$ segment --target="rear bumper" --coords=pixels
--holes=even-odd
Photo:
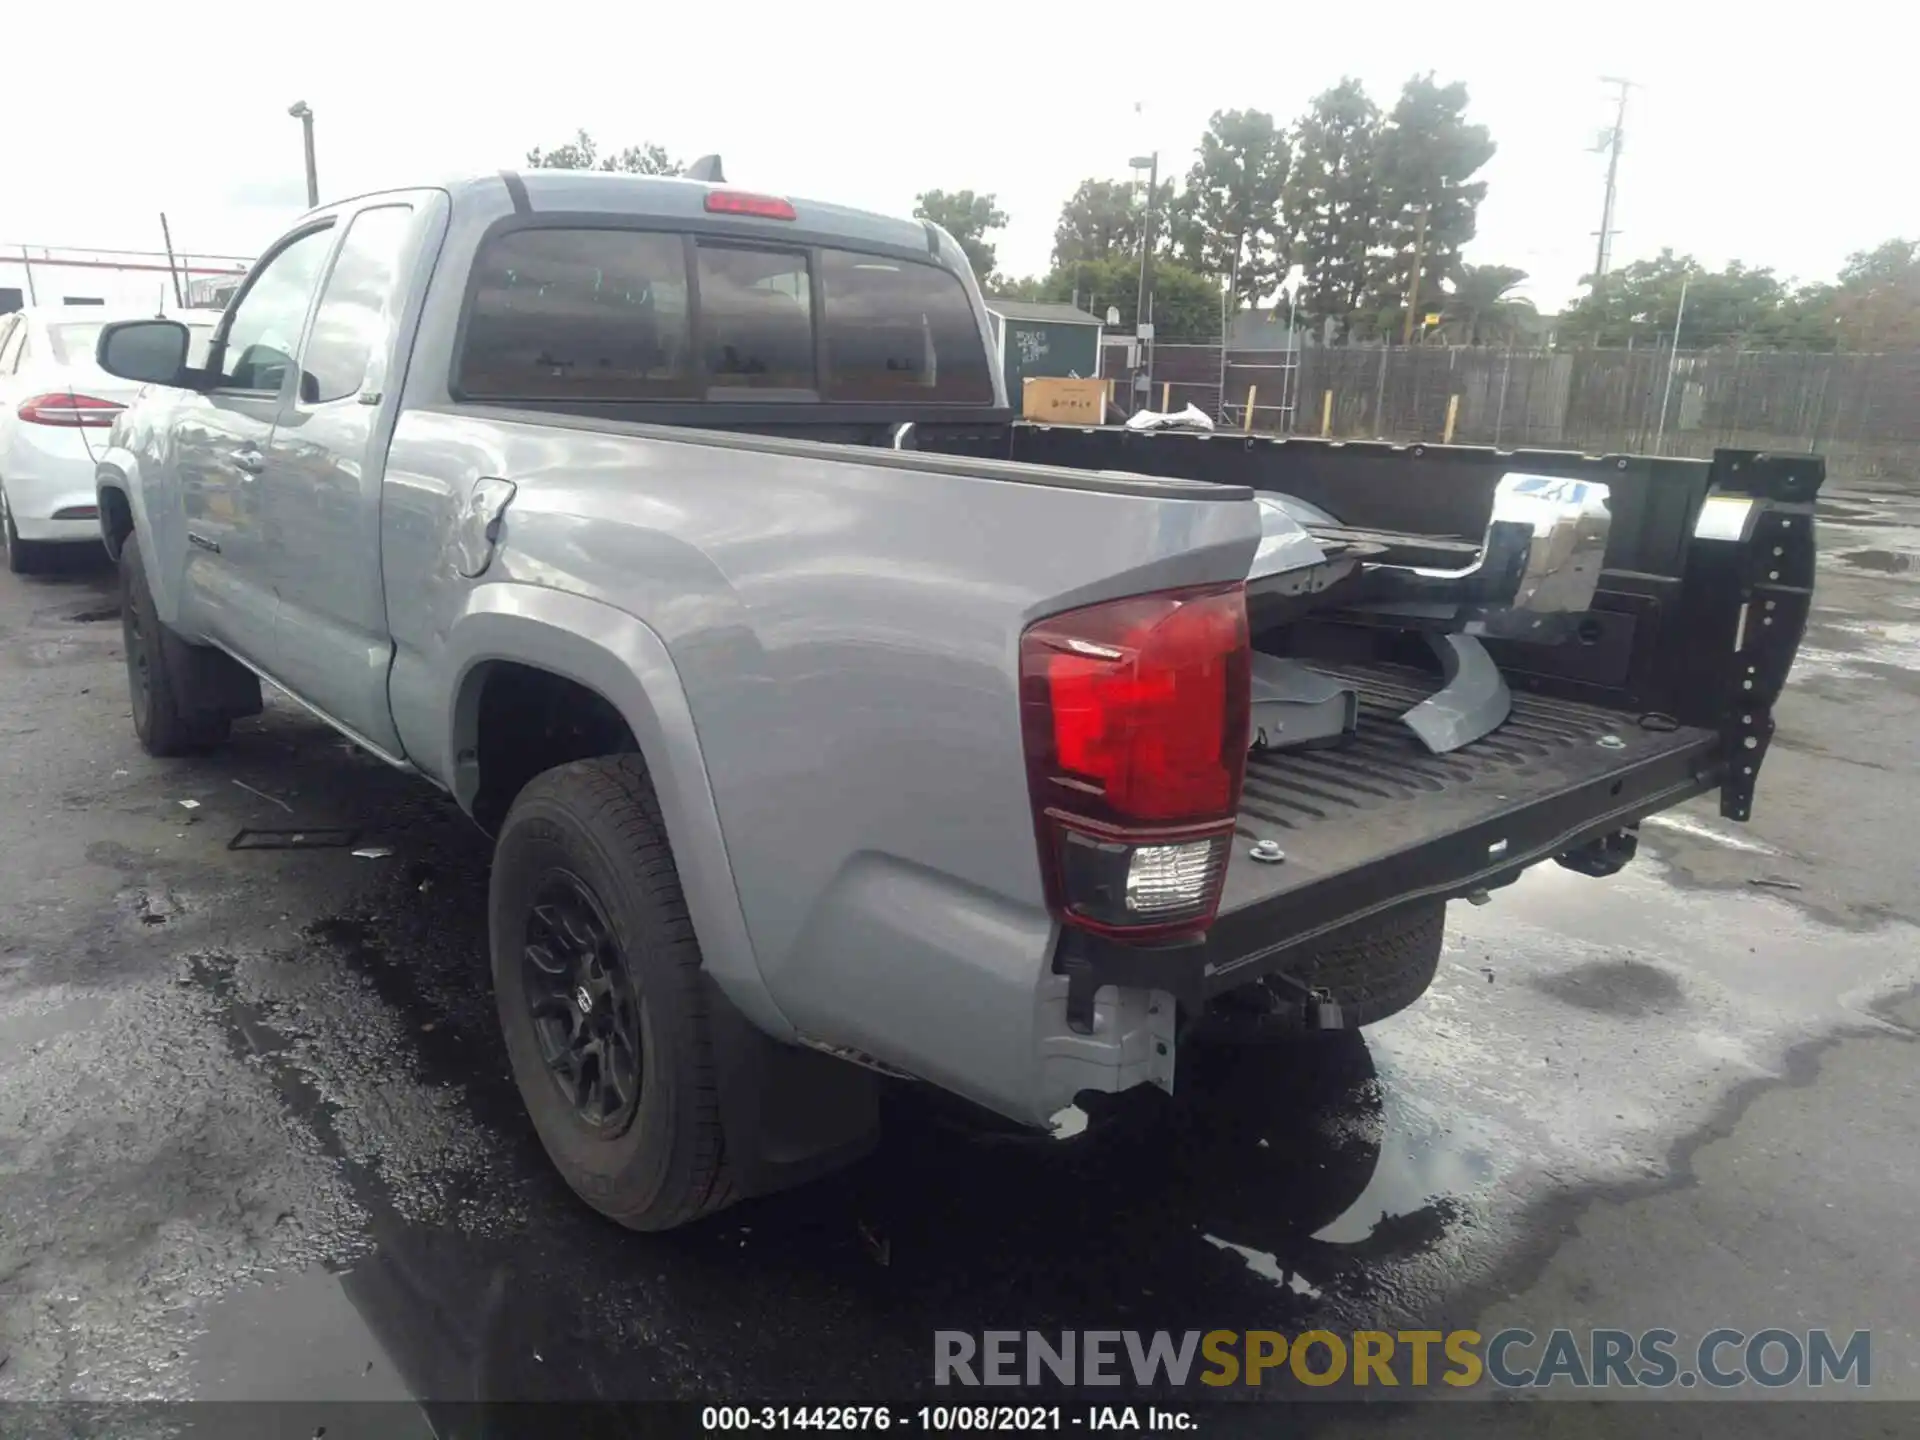
[[[91,516],[79,519],[33,519],[15,512],[15,527],[22,541],[36,543],[73,543],[100,542],[101,533],[97,517]]]
[[[8,505],[21,538],[30,541],[82,541],[99,537],[95,467],[85,433],[79,429],[21,424],[12,427],[10,440],[0,457],[0,484],[4,484]],[[74,518],[54,518],[70,511],[86,512]]]

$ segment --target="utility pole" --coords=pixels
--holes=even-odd
[[[1624,119],[1629,92],[1633,85],[1630,80],[1604,76],[1602,83],[1617,87],[1617,103],[1615,123],[1603,136],[1595,151],[1606,150],[1609,155],[1605,186],[1603,209],[1598,237],[1593,287],[1596,295],[1610,266],[1611,240],[1615,232],[1613,224],[1617,189],[1617,174],[1624,136]]]
[[[1151,324],[1152,273],[1154,208],[1157,191],[1157,170],[1158,156],[1157,150],[1147,157],[1134,157],[1130,163],[1133,169],[1148,168],[1149,175],[1142,229],[1142,245],[1139,286],[1136,309],[1136,347],[1137,357],[1134,388],[1137,397],[1144,391],[1150,399],[1151,385],[1150,338],[1142,340],[1143,326]]]
[[[1410,345],[1419,301],[1422,270],[1424,258],[1424,242],[1430,206],[1424,204],[1418,209],[1412,271],[1410,276],[1403,329],[1403,345]]]
[[[161,212],[160,220],[167,256],[169,272],[177,308],[185,308],[185,298],[180,277],[171,243],[170,230],[165,212]]]

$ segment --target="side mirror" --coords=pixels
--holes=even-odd
[[[191,333],[185,325],[174,320],[155,319],[109,323],[103,327],[96,345],[96,364],[110,375],[135,382],[183,386]]]

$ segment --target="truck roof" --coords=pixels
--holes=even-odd
[[[860,244],[929,249],[930,222],[891,216],[786,194],[769,187],[749,184],[711,183],[679,177],[641,175],[615,172],[536,169],[463,174],[437,182],[458,204],[464,196],[488,193],[498,196],[503,186],[518,185],[532,211],[569,212],[677,220],[706,218],[706,195],[713,190],[775,195],[792,203],[801,227],[816,234],[825,233]],[[957,250],[950,240],[938,247],[943,259],[950,260]],[[366,197],[346,197],[330,205]]]

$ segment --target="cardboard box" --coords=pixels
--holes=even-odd
[[[1099,378],[1028,377],[1023,380],[1022,414],[1025,419],[1054,424],[1098,426],[1104,423],[1108,382]]]

